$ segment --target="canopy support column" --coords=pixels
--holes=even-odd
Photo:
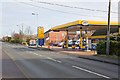
[[[82,50],[83,45],[82,38],[82,27],[80,27],[80,44],[79,45]]]
[[[68,29],[67,31],[67,35],[66,44],[66,48],[68,48]]]
[[[68,30],[66,30],[67,34],[65,40],[65,48],[68,48]]]
[[[86,51],[88,51],[88,35],[87,30],[86,28],[85,33],[86,44],[85,48],[86,46]]]
[[[120,26],[118,26],[118,34],[120,34]]]

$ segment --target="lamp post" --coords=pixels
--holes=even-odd
[[[31,14],[36,16],[36,27],[39,27],[38,26],[38,13],[33,13]],[[36,44],[38,48],[38,38],[36,41],[37,44]],[[38,29],[39,28],[37,28],[37,29]],[[37,35],[38,35],[38,34],[37,33]]]
[[[36,19],[36,24],[38,27],[38,13],[32,13],[32,15],[36,15],[37,21]]]

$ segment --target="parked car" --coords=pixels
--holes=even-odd
[[[79,46],[80,42],[80,40],[77,40],[75,43],[76,46]]]
[[[73,44],[74,46],[76,41],[70,40],[69,40],[68,45],[70,48]]]
[[[71,47],[72,45],[72,40],[69,40],[68,42],[68,46]]]
[[[29,46],[36,46],[36,40],[32,39],[34,40],[30,40],[29,42]]]
[[[68,41],[68,45],[70,48],[73,44],[73,41],[71,40]],[[65,42],[62,42],[58,44],[58,47],[63,47],[61,46],[65,45]],[[76,42],[75,40],[74,43]]]
[[[61,42],[56,42],[55,41],[54,46],[59,46],[57,45]]]
[[[62,47],[63,46],[65,42],[62,42],[58,44],[58,47]]]

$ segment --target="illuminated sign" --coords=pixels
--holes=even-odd
[[[87,24],[88,26],[88,21],[84,20],[82,21],[82,25],[86,26]]]
[[[43,39],[44,37],[44,27],[38,27],[38,39]]]

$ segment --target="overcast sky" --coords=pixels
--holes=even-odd
[[[105,12],[93,11],[81,9],[70,8],[54,5],[39,3],[39,1],[43,1],[44,0],[40,0],[23,0],[23,3],[22,0],[2,0],[0,4],[0,23],[1,21],[0,28],[0,37],[8,35],[11,35],[11,32],[16,31],[14,32],[18,32],[21,28],[22,24],[23,26],[24,32],[28,26],[30,26],[32,31],[33,31],[33,34],[35,34],[37,33],[37,29],[38,25],[43,26],[44,26],[45,30],[46,31],[52,27],[69,22],[79,20],[92,20],[103,21],[107,21],[107,14],[109,13]],[[107,11],[108,9],[108,0],[72,0],[45,0],[44,1],[45,2],[54,3],[71,6],[74,7],[85,8],[89,9],[102,10]],[[120,0],[112,0],[112,7],[111,11],[114,12],[118,12],[118,1]],[[118,21],[118,13],[111,13],[111,21]],[[38,14],[38,24],[37,21],[37,17],[36,15],[32,15],[33,12],[37,14]]]

